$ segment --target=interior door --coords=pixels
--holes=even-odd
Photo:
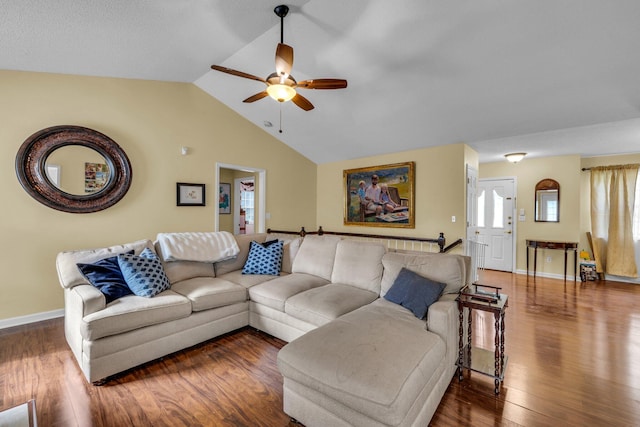
[[[234,188],[235,196],[234,200],[238,201],[238,203],[234,203],[234,234],[253,234],[255,225],[255,196],[254,188],[255,181],[254,177],[247,177],[243,178],[238,178],[234,180]]]
[[[485,268],[489,269],[512,272],[514,256],[514,220],[515,198],[515,181],[512,177],[502,179],[478,179],[477,199],[478,205],[477,232],[478,240],[486,244],[484,264]]]
[[[478,212],[477,214],[478,204],[477,194],[478,188],[478,173],[476,169],[468,165],[466,171],[467,177],[467,185],[466,189],[467,193],[466,220],[466,227],[467,225],[466,236],[467,240],[476,240],[477,228]]]

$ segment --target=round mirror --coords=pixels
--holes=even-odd
[[[96,151],[87,147],[79,145],[68,145],[56,149],[49,154],[45,161],[46,178],[56,187],[60,190],[66,193],[79,196],[97,192],[103,190],[108,183],[111,175],[107,165],[108,163],[106,159]]]
[[[99,211],[108,208],[122,199],[130,187],[132,173],[129,160],[121,147],[105,135],[94,130],[78,126],[65,126],[51,127],[40,131],[31,136],[23,143],[16,157],[16,173],[23,188],[34,198],[45,205],[61,211],[75,213],[86,213]]]

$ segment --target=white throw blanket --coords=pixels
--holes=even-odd
[[[158,233],[157,239],[165,261],[182,261],[215,262],[235,257],[239,252],[239,247],[233,235],[225,231],[220,232],[196,232],[174,233]]]

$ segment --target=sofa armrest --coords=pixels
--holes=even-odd
[[[447,351],[447,358],[453,357],[454,364],[458,356],[459,336],[459,313],[456,300],[444,299],[436,302],[429,307],[427,317],[427,329],[431,332],[435,333],[440,336],[446,345]]]
[[[93,286],[89,285],[78,285],[68,290],[68,297],[65,304],[65,311],[73,311],[81,316],[78,317],[82,318],[90,314],[100,311],[106,307],[106,300],[102,292]]]

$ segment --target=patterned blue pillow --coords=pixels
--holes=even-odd
[[[145,297],[152,297],[161,292],[170,288],[170,283],[165,273],[161,262],[155,253],[150,248],[145,248],[142,253],[138,256],[131,254],[124,254],[118,255],[118,263],[128,286],[135,295]]]
[[[123,296],[132,294],[123,276],[117,260],[117,256],[102,259],[91,264],[78,263],[77,266],[80,271],[87,280],[104,294],[107,304]],[[128,253],[133,255],[133,250]]]
[[[284,241],[279,241],[276,243],[270,244],[266,247],[259,243],[252,241],[250,247],[248,258],[242,270],[242,274],[275,275],[279,275],[284,251],[283,249]]]

